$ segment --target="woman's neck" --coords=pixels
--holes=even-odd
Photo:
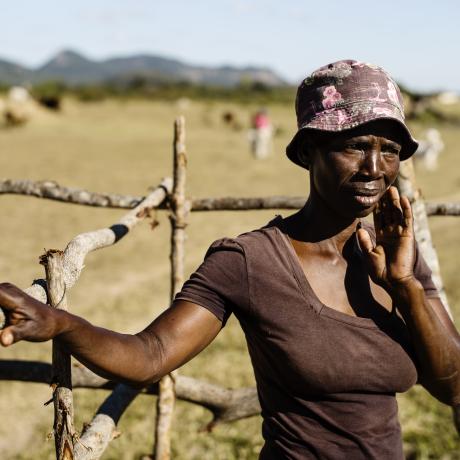
[[[289,237],[295,240],[308,243],[319,243],[323,248],[327,248],[334,253],[343,253],[343,249],[346,243],[355,232],[359,222],[359,218],[349,218],[339,215],[326,205],[322,199],[314,194],[311,194],[303,208],[296,213],[284,219],[284,223],[286,231]]]

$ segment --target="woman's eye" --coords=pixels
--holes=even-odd
[[[365,150],[366,146],[364,144],[356,143],[346,144],[346,149],[351,150],[358,150],[360,151]]]
[[[382,153],[384,153],[386,155],[395,155],[395,156],[399,155],[400,151],[400,149],[396,147],[390,146],[386,146],[382,148]]]

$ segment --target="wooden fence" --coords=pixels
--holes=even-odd
[[[175,398],[203,406],[212,412],[213,418],[208,427],[258,414],[260,407],[255,388],[228,389],[206,382],[181,375],[177,371],[165,377],[159,382],[142,389],[108,381],[96,375],[77,362],[71,366],[70,357],[59,346],[59,341],[54,341],[52,353],[52,363],[10,360],[0,360],[0,380],[12,380],[48,383],[53,387],[54,420],[53,428],[57,459],[71,459],[86,460],[99,459],[114,436],[117,422],[134,398],[141,392],[158,395],[154,446],[152,458],[156,460],[168,460],[170,456],[170,435]],[[90,206],[131,209],[119,221],[109,227],[78,235],[68,244],[64,251],[49,250],[39,259],[45,268],[46,279],[36,281],[24,291],[31,296],[56,308],[68,309],[67,294],[80,276],[86,255],[92,251],[113,245],[126,235],[155,209],[169,210],[171,225],[171,300],[184,283],[185,236],[189,212],[203,211],[281,209],[298,209],[304,205],[305,198],[284,196],[237,198],[232,197],[188,199],[186,195],[186,177],[185,120],[181,117],[176,120],[174,126],[173,179],[166,178],[146,197],[96,193],[63,187],[52,181],[0,180],[0,194],[20,194]],[[397,184],[400,192],[410,198],[414,213],[416,235],[422,253],[433,271],[433,279],[447,307],[448,305],[441,279],[438,259],[433,247],[426,216],[460,216],[460,203],[425,203],[416,185],[412,161],[402,162]],[[72,388],[102,388],[112,391],[80,435],[74,430]],[[460,407],[453,413],[460,421]],[[0,328],[5,321],[0,309]]]

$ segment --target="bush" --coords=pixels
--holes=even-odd
[[[43,106],[49,109],[54,110],[60,110],[61,106],[62,98],[66,92],[66,88],[65,84],[59,81],[48,81],[46,82],[40,83],[34,86],[31,92],[33,97]]]

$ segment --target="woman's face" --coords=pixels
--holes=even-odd
[[[399,154],[401,150],[401,136],[391,123],[382,122],[365,125],[343,133],[328,134],[315,142],[309,150],[308,157],[311,181],[311,186],[319,197],[331,208],[340,215],[344,217],[363,217],[371,213],[383,195],[396,178],[399,168]]]

